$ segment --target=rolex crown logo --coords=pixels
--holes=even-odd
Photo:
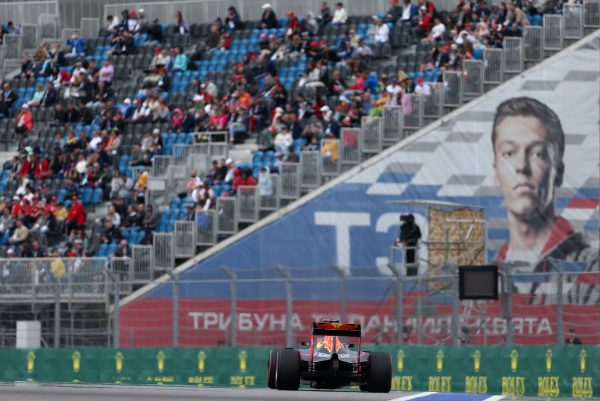
[[[81,355],[79,351],[75,351],[72,355],[73,366],[73,370],[76,374],[77,373],[80,371]]]
[[[32,372],[33,374],[35,363],[35,353],[33,352],[29,352],[27,355],[27,372],[31,374]]]
[[[475,372],[479,372],[481,364],[481,352],[478,350],[476,350],[473,355],[474,363],[474,368]]]
[[[198,364],[198,369],[199,373],[204,373],[205,367],[205,362],[206,356],[204,351],[200,351],[197,356]]]
[[[397,354],[397,368],[398,372],[402,372],[404,368],[404,352],[403,350],[399,350]]]
[[[513,373],[517,371],[518,367],[518,356],[519,358],[518,351],[515,349],[513,349],[510,355],[511,357],[511,370]]]
[[[122,352],[117,352],[115,356],[115,369],[117,373],[121,373],[123,368],[123,360],[124,358]]]
[[[247,355],[246,351],[242,350],[239,354],[239,367],[241,372],[245,372],[247,368]]]
[[[549,348],[546,352],[546,368],[547,372],[551,372],[552,366],[552,350],[550,349]]]
[[[438,372],[441,372],[443,369],[443,364],[444,354],[442,350],[438,350],[437,354],[436,355],[436,368]]]
[[[157,366],[158,372],[162,374],[164,370],[165,362],[166,357],[163,351],[159,351],[157,355]]]
[[[580,371],[581,373],[585,373],[586,367],[586,360],[587,354],[585,350],[583,348],[580,353]]]

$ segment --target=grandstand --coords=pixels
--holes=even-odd
[[[311,8],[274,2],[275,25],[261,25],[262,2],[254,9],[242,5],[232,12],[224,2],[216,11],[203,2],[138,3],[134,6],[106,4],[103,18],[82,18],[77,29],[61,24],[58,8],[39,11],[37,21],[26,20],[28,13],[8,14],[19,29],[4,28],[0,59],[5,94],[15,94],[0,110],[0,141],[6,146],[5,163],[0,179],[0,190],[4,195],[0,254],[5,275],[1,288],[6,326],[2,342],[10,344],[16,319],[41,316],[48,344],[55,337],[53,304],[60,302],[72,321],[63,320],[63,343],[93,345],[110,342],[109,319],[103,308],[116,298],[133,292],[201,252],[293,202],[529,68],[600,26],[600,3],[591,0],[546,10],[481,8],[473,3],[468,11],[447,8],[446,2],[419,2],[415,16],[378,1],[370,8],[361,1],[346,2],[348,18],[340,24],[309,16],[309,11],[320,17],[326,15],[319,1]],[[173,23],[170,16],[180,8],[183,17]],[[229,24],[238,12],[242,23]],[[23,127],[21,121],[29,119],[32,125]],[[17,220],[27,228],[17,230]]]

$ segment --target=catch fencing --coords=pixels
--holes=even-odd
[[[374,273],[373,268],[342,267],[292,268],[279,267],[272,270],[222,268],[222,273],[211,268],[204,275],[195,273],[193,277],[182,274],[177,279],[178,293],[197,294],[196,288],[202,288],[203,297],[186,299],[171,298],[168,304],[184,316],[190,313],[198,318],[173,323],[170,333],[159,321],[172,322],[170,310],[157,317],[154,324],[146,319],[129,319],[121,331],[131,333],[133,346],[146,346],[151,342],[157,346],[170,346],[172,337],[189,346],[208,346],[220,344],[249,346],[274,344],[290,346],[309,336],[312,319],[330,318],[362,323],[364,342],[382,344],[441,345],[546,345],[563,344],[570,330],[585,344],[600,344],[600,307],[595,299],[585,299],[586,285],[599,278],[600,272],[586,272],[584,267],[561,261],[550,261],[551,267],[545,272],[537,272],[533,266],[500,265],[500,288],[498,301],[460,301],[458,294],[458,265],[444,265],[417,276],[406,276],[398,265],[393,266],[391,276]],[[259,305],[250,294],[254,294],[257,287],[269,293],[269,299],[262,299]],[[355,293],[360,288],[370,288],[371,298],[367,301],[359,298]],[[134,305],[128,311],[134,316],[146,316],[148,310]],[[262,322],[263,314],[268,321],[261,325],[250,323],[248,316],[259,316]]]

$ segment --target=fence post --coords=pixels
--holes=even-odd
[[[222,268],[230,279],[230,344],[231,347],[236,347],[237,345],[237,284],[237,274],[227,267],[222,267]]]
[[[113,334],[113,348],[120,348],[119,328],[120,324],[120,291],[119,276],[117,273],[114,278],[114,287],[115,291],[114,296],[114,312],[113,310],[114,315]]]
[[[404,328],[403,324],[404,318],[404,312],[403,308],[404,300],[404,281],[402,275],[402,269],[399,269],[395,264],[395,247],[392,247],[392,261],[387,265],[394,275],[396,280],[397,290],[396,320],[397,330],[397,344],[401,346],[404,342],[404,338],[403,334]]]
[[[286,347],[293,347],[293,340],[291,323],[293,310],[292,305],[292,293],[291,276],[288,270],[280,266],[277,266],[277,269],[284,278],[285,279],[286,297]]]
[[[178,279],[178,275],[174,273],[170,270],[168,270],[167,273],[170,277],[172,281],[173,290],[172,293],[172,315],[173,313],[172,322],[172,347],[178,347],[179,343],[179,306]]]
[[[460,321],[460,310],[459,287],[459,283],[458,270],[457,268],[453,275],[452,281],[453,287],[453,292],[452,319],[451,329],[452,331],[453,345],[461,345],[460,337],[459,333],[460,329],[459,325]]]
[[[417,321],[417,345],[422,345],[422,339],[423,333],[421,321],[422,321],[422,297],[419,295],[417,295],[417,313],[416,311],[417,317],[416,315]],[[417,287],[418,291],[420,291],[421,285],[421,277],[417,275]]]
[[[507,345],[513,345],[513,333],[512,310],[512,282],[511,269],[506,268],[506,302],[507,308],[506,312],[507,328],[507,336],[506,341]]]
[[[60,285],[61,277],[55,279],[55,292],[54,297],[55,295],[54,304],[54,348],[59,348],[60,346],[60,289]]]
[[[347,322],[347,273],[342,267],[335,265],[331,266],[336,272],[339,276],[340,280],[340,322]]]
[[[554,266],[558,273],[557,294],[557,310],[556,314],[557,324],[557,344],[564,344],[564,332],[563,309],[563,271],[562,266],[559,261],[551,260],[551,262]]]

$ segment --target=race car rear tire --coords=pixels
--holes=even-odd
[[[298,390],[300,383],[300,354],[297,350],[291,349],[281,349],[278,353],[277,358],[277,362],[275,383],[278,390]]]
[[[277,358],[280,351],[280,349],[272,349],[269,354],[268,366],[267,377],[268,387],[272,389],[276,389],[275,379],[276,377]]]
[[[392,362],[389,353],[385,352],[373,352],[369,354],[368,366],[369,364],[367,388],[369,392],[380,393],[387,393],[391,391],[392,371]]]

